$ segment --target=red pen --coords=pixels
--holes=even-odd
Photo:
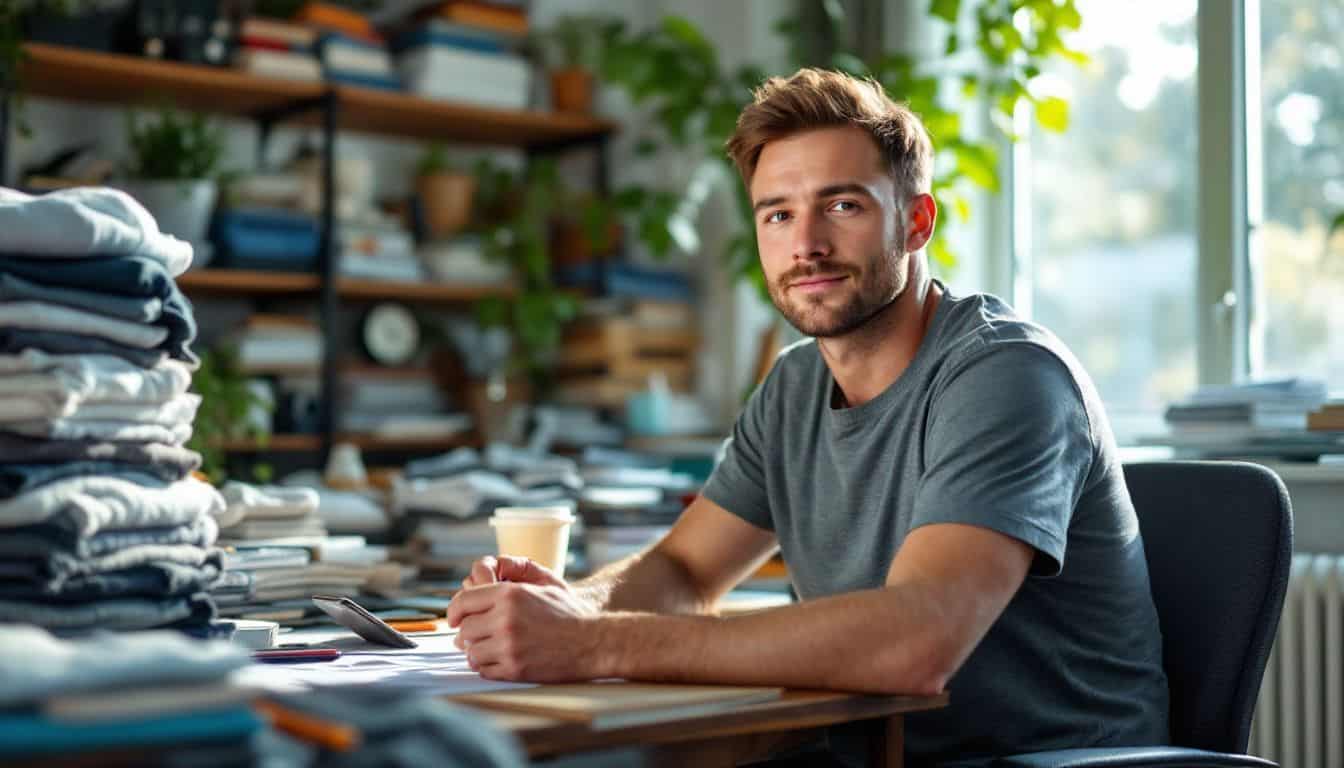
[[[341,653],[338,649],[326,648],[307,648],[303,649],[274,649],[253,651],[254,660],[266,663],[293,663],[330,661],[340,657]]]

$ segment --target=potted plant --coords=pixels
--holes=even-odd
[[[217,180],[213,177],[223,151],[223,134],[200,114],[182,115],[165,106],[150,120],[140,123],[132,113],[127,114],[127,131],[130,154],[125,171],[127,179],[119,185],[140,201],[155,218],[161,230],[193,243],[205,242],[210,217],[218,194]]]
[[[557,111],[587,114],[592,112],[594,73],[598,69],[603,37],[612,27],[612,21],[603,17],[587,15],[569,15],[561,17],[551,26],[537,33],[532,46],[549,72],[552,106]]]
[[[558,212],[568,206],[572,197],[564,190],[553,160],[536,161],[527,175],[520,177],[485,160],[477,168],[480,193],[477,204],[486,257],[508,263],[513,270],[518,288],[515,296],[489,298],[477,303],[476,317],[482,327],[508,327],[512,334],[513,369],[527,373],[539,383],[558,352],[564,323],[574,318],[579,309],[577,296],[556,287],[553,280],[550,253],[550,235]]]
[[[431,239],[446,239],[464,230],[471,221],[477,181],[474,175],[457,167],[451,162],[446,147],[441,144],[433,144],[417,165],[416,192],[422,208],[425,225]]]
[[[192,376],[192,390],[202,397],[193,426],[193,436],[186,446],[202,454],[202,471],[210,481],[217,483],[226,478],[227,464],[226,441],[237,439],[251,439],[264,446],[269,437],[269,413],[274,405],[250,384],[238,361],[236,350],[226,345],[200,353],[200,366]],[[265,480],[268,473],[268,467],[258,466],[253,469],[254,478]]]

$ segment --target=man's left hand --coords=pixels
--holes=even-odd
[[[462,590],[451,602],[447,614],[450,625],[459,628],[456,645],[466,651],[469,666],[487,679],[535,682],[561,682],[586,680],[610,675],[610,649],[603,649],[599,640],[600,618],[590,605],[566,588],[511,582],[500,582]]]

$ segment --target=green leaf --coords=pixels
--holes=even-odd
[[[712,51],[712,46],[695,25],[685,18],[677,15],[668,15],[662,18],[662,28],[669,36],[687,46],[695,49]]]
[[[1080,28],[1082,23],[1082,17],[1075,4],[1074,0],[1066,0],[1062,7],[1060,7],[1055,15],[1055,22],[1060,28],[1075,30]]]
[[[949,56],[955,54],[959,48],[959,36],[954,32],[948,35],[944,50],[944,54]]]
[[[642,138],[636,144],[633,151],[638,157],[647,157],[656,153],[659,148],[659,144],[651,138]]]
[[[735,130],[741,109],[737,104],[729,101],[724,101],[716,104],[711,108],[705,128],[712,141],[720,143],[727,140]]]
[[[955,24],[959,19],[961,0],[932,0],[929,11],[930,16],[941,19],[951,24]]]
[[[996,153],[988,145],[964,143],[959,143],[950,148],[955,152],[957,172],[978,186],[994,192],[999,190]]]
[[[845,19],[845,10],[840,0],[822,0],[822,5],[826,15],[831,24],[837,26],[841,25]]]
[[[831,65],[836,69],[854,75],[862,77],[869,75],[869,70],[866,64],[857,56],[851,53],[844,51],[838,51],[831,56]]]
[[[936,235],[929,243],[929,249],[930,255],[935,262],[947,268],[956,266],[958,260],[956,255],[947,244],[945,236],[940,233]]]
[[[1067,101],[1058,97],[1046,97],[1035,102],[1037,120],[1046,129],[1059,133],[1067,131],[1069,123],[1069,105]]]
[[[1335,216],[1331,222],[1328,231],[1328,235],[1333,236],[1336,232],[1344,230],[1344,210]]]
[[[1091,62],[1091,57],[1084,52],[1061,47],[1057,53],[1072,63],[1078,66],[1088,66]]]
[[[477,323],[484,327],[506,326],[509,315],[509,304],[505,299],[498,297],[487,297],[476,302],[474,306],[474,312]]]

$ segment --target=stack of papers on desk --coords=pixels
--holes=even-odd
[[[318,628],[314,627],[286,632],[280,636],[280,642],[286,644],[301,643],[313,647],[329,647],[341,650],[342,656],[334,661],[257,666],[238,672],[238,682],[280,693],[297,692],[335,686],[365,685],[437,695],[449,695],[536,687],[529,683],[515,683],[487,680],[469,668],[465,653],[454,646],[455,632],[428,634],[410,633],[419,647],[406,649],[391,648],[371,643],[342,628]]]
[[[783,692],[780,688],[625,683],[617,681],[564,685],[550,685],[523,691],[494,692],[459,696],[456,701],[477,706],[542,715],[585,723],[594,730],[622,728],[707,715],[749,705],[777,700]]]

